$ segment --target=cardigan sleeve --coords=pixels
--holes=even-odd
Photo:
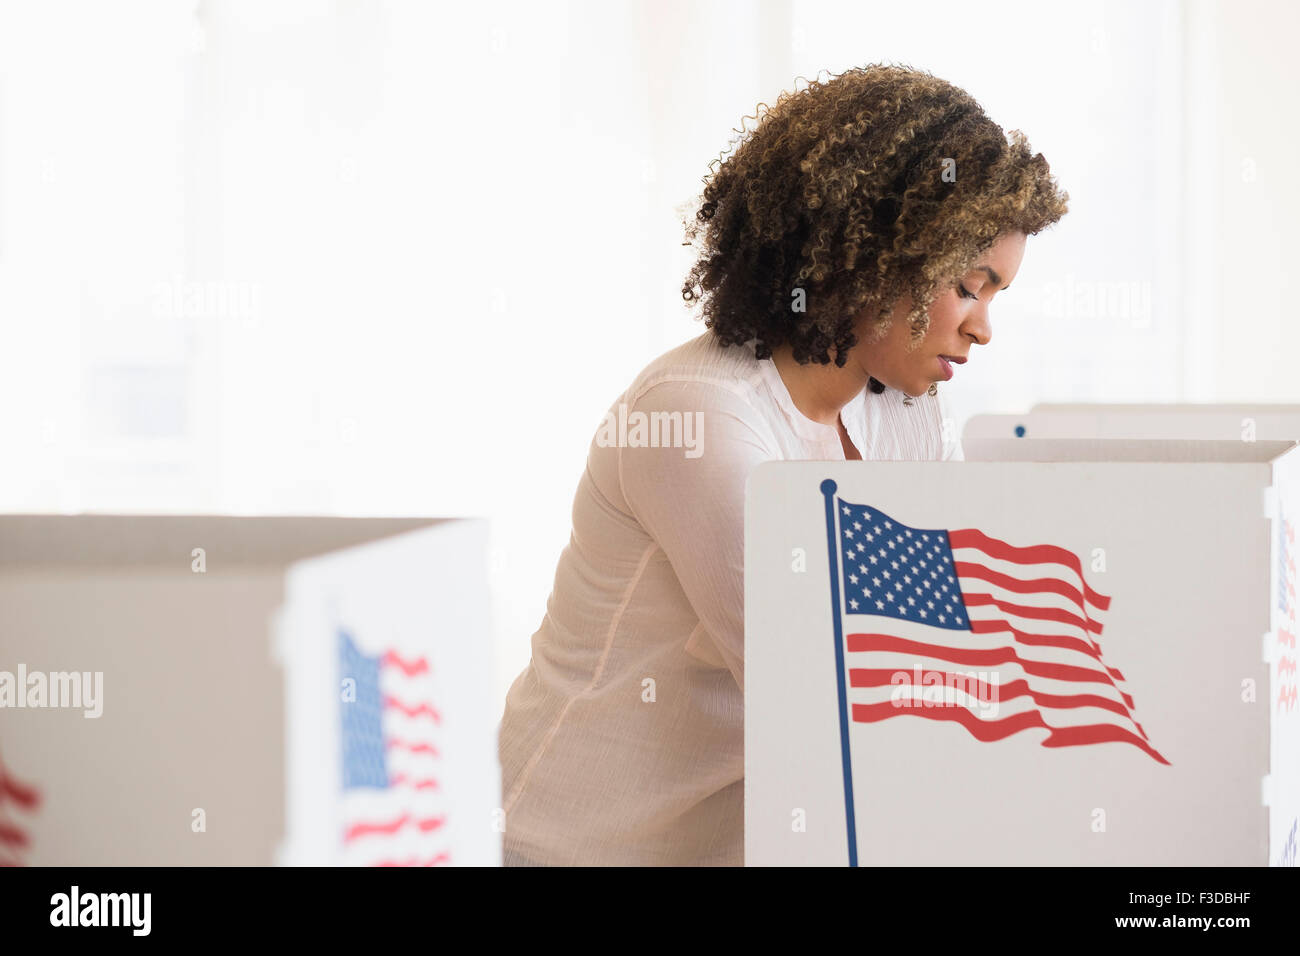
[[[658,421],[672,421],[676,414],[693,423],[697,447],[622,447],[619,456],[619,477],[625,502],[640,525],[664,552],[691,606],[742,691],[744,686],[744,505],[747,476],[759,463],[781,457],[765,438],[762,418],[744,397],[719,383],[671,381],[652,386],[632,402],[628,414],[667,415]]]

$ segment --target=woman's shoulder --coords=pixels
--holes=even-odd
[[[625,474],[633,474],[644,483],[645,476],[654,475],[656,481],[671,483],[672,476],[698,481],[713,481],[730,466],[744,468],[750,460],[781,457],[781,449],[772,421],[775,414],[761,388],[762,376],[752,348],[720,346],[711,331],[671,348],[648,363],[606,412],[596,430],[589,450],[588,465],[592,488],[624,515],[633,513],[624,484]],[[660,454],[659,448],[683,448],[682,454]],[[699,467],[707,445],[710,453],[706,468]]]
[[[761,370],[752,348],[747,345],[722,346],[711,329],[670,349],[649,362],[634,379],[623,396],[624,401],[633,403],[660,386],[675,382],[679,387],[674,391],[689,392],[706,398],[711,395],[721,397],[728,393],[749,401],[755,394],[761,379]]]

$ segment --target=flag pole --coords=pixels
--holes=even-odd
[[[819,485],[825,499],[829,566],[839,711],[849,867],[857,867],[857,844],[851,766],[845,674],[844,649],[839,581],[839,539],[836,531],[835,494],[837,483],[831,479],[826,479]]]

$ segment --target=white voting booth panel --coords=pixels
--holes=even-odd
[[[963,442],[989,438],[1084,439],[1088,438],[1251,441],[1260,440],[1300,440],[1300,406],[1272,404],[1134,404],[1103,403],[1093,404],[1054,404],[1041,403],[1025,414],[983,414],[970,417],[963,430]]]
[[[1221,412],[1243,415],[1269,415],[1290,416],[1294,419],[1300,419],[1300,405],[1279,403],[1115,403],[1095,402],[1089,403],[1067,402],[1039,402],[1030,407],[1032,411],[1067,413],[1081,412],[1091,414],[1099,410],[1124,413],[1141,412],[1151,412],[1163,414],[1192,415]]]
[[[1067,441],[991,440],[966,445],[966,462],[773,462],[754,470],[746,499],[746,865],[1256,865],[1293,863],[1300,801],[1295,662],[1295,519],[1300,513],[1300,448],[1291,442]]]
[[[500,866],[501,862],[500,771],[497,755],[498,707],[493,692],[487,575],[487,528],[482,521],[460,521],[297,563],[287,574],[286,601],[277,628],[287,687],[289,773],[286,840],[279,860],[288,865]]]
[[[395,604],[417,605],[454,582],[459,600],[483,601],[486,561],[471,523],[427,519],[86,514],[0,516],[0,769],[27,799],[0,800],[0,818],[25,836],[27,846],[3,848],[28,865],[253,865],[274,863],[286,832],[300,832],[301,805],[286,810],[286,798],[299,784],[285,777],[314,738],[338,741],[341,716],[304,732],[305,722],[322,719],[293,700],[298,660],[311,667],[313,640],[324,656],[339,657],[336,632],[297,633],[287,674],[275,663],[276,621],[289,591],[287,616],[302,622],[320,600],[338,612],[366,647],[385,618],[368,618],[361,595],[389,590]],[[309,580],[322,555],[333,571],[355,570],[332,579],[334,591],[300,596],[293,582]],[[454,635],[486,653],[487,626],[480,618]],[[464,694],[490,691],[484,669],[463,674]],[[321,789],[321,802],[338,799],[340,781]],[[427,631],[438,646],[453,634],[441,626]],[[413,565],[422,569],[423,580],[412,584]],[[476,778],[469,790],[489,786]]]

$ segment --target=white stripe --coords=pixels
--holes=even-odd
[[[1028,608],[1054,609],[1063,611],[1081,619],[1087,617],[1098,623],[1103,623],[1107,612],[1102,611],[1090,602],[1085,602],[1086,614],[1072,598],[1055,592],[1038,590],[1026,593],[1011,590],[1002,585],[980,578],[965,576],[960,581],[960,586],[963,596],[989,594],[1002,602]]]
[[[889,635],[913,642],[936,645],[962,651],[986,651],[1012,648],[1020,658],[1048,663],[1103,669],[1103,665],[1093,657],[1083,652],[1065,648],[1027,644],[1016,640],[1013,634],[1004,629],[983,633],[928,626],[917,621],[889,618],[879,615],[849,615],[844,619],[845,636],[860,633]],[[1082,632],[1077,629],[1067,636],[1076,640],[1083,641]],[[1020,630],[1030,634],[1035,630],[1028,626],[1020,626]],[[1016,624],[1014,617],[1009,623]],[[1032,623],[1021,621],[1021,625]]]
[[[968,607],[968,622],[1001,622],[998,632],[972,632],[973,636],[980,637],[990,633],[1006,633],[1011,640],[1007,626],[1026,634],[1069,638],[1080,642],[1087,646],[1101,647],[1101,634],[1095,633],[1078,624],[1027,617],[992,605]],[[1087,655],[1082,650],[1077,653]]]
[[[1090,615],[1105,612],[1088,598],[1079,574],[1064,564],[1053,562],[1024,565],[996,558],[976,548],[960,548],[953,551],[954,561],[975,564],[1020,581],[1030,581],[1040,579],[1056,579],[1078,591]],[[1070,602],[1077,611],[1079,605]]]
[[[1104,708],[1088,706],[1073,708],[1060,708],[1037,704],[1031,697],[1023,696],[1002,700],[992,694],[988,700],[982,700],[957,688],[900,686],[875,688],[850,688],[849,704],[864,704],[895,703],[899,715],[914,715],[925,710],[934,708],[934,701],[955,702],[983,720],[999,720],[1019,714],[1038,711],[1047,726],[1060,728],[1111,724],[1141,737],[1135,723],[1124,716]],[[912,707],[905,706],[904,701],[913,701]]]
[[[995,678],[1000,686],[1006,686],[1016,681],[1023,681],[1037,693],[1061,696],[1092,694],[1125,706],[1120,688],[1098,681],[1067,681],[1027,674],[1017,663],[993,665],[959,665],[937,659],[885,653],[850,654],[847,661],[850,674],[845,674],[848,683],[852,669],[884,670],[889,672],[891,680],[897,679],[901,684],[904,680],[915,682],[918,666],[922,676],[930,672],[951,673],[966,676],[996,675],[996,678],[981,677],[987,681]],[[865,691],[870,689],[849,687],[853,691]]]

